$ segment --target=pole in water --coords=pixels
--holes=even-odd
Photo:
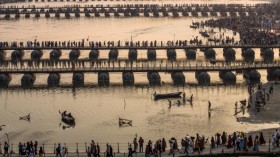
[[[126,102],[124,98],[124,111],[126,107]]]

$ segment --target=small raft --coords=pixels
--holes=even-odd
[[[122,126],[127,125],[132,126],[132,120],[125,119],[121,118],[119,118],[119,126]]]

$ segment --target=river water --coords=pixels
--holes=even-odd
[[[245,81],[241,75],[237,75],[238,86],[223,86],[197,87],[193,86],[177,87],[172,86],[171,74],[160,73],[161,78],[166,84],[160,87],[151,88],[121,87],[121,73],[110,73],[110,81],[112,86],[105,88],[97,88],[97,74],[89,73],[85,75],[85,84],[90,86],[76,89],[68,88],[56,88],[52,89],[40,88],[24,90],[19,87],[0,90],[0,124],[6,125],[0,133],[1,142],[6,141],[5,132],[9,133],[10,142],[15,143],[30,140],[52,144],[58,142],[69,143],[82,142],[88,142],[93,139],[102,143],[123,143],[132,142],[134,135],[142,136],[146,140],[150,139],[155,140],[162,137],[169,138],[174,137],[181,138],[188,134],[194,134],[198,132],[208,136],[224,131],[230,132],[235,131],[249,131],[279,126],[279,124],[271,123],[238,123],[234,115],[234,103],[248,97]],[[59,19],[53,18],[48,19],[42,18],[37,19],[33,18],[27,19],[23,18],[18,20],[14,19],[0,21],[0,36],[2,41],[32,41],[36,39],[40,41],[45,40],[76,41],[86,40],[127,41],[155,40],[161,41],[174,40],[189,40],[197,36],[205,42],[199,35],[199,29],[193,30],[188,27],[193,22],[208,19],[200,17],[196,18],[190,17],[174,18],[170,17],[166,18],[141,17],[129,18],[83,18]],[[194,97],[193,106],[188,103],[178,106],[174,103],[178,100],[172,100],[174,105],[169,110],[167,100],[154,101],[151,96],[154,91],[161,93],[184,91],[188,98],[192,93]],[[69,110],[75,118],[77,123],[74,128],[62,129],[59,111]],[[197,1],[201,3],[237,3],[248,4],[263,3],[267,1],[251,1]],[[36,74],[35,87],[45,85],[48,76],[44,74]],[[136,84],[148,84],[146,73],[136,73],[135,78]],[[118,122],[119,117],[133,120],[133,127],[119,127]],[[72,74],[61,74],[61,84],[71,85]],[[217,72],[210,72],[212,85],[222,84]],[[12,75],[11,86],[19,86],[22,75]],[[186,77],[186,83],[196,84],[194,73],[184,73]],[[31,122],[18,120],[20,116],[26,115],[31,112]],[[152,1],[151,3],[188,3],[191,1]],[[17,6],[32,5],[44,6],[48,3],[33,3],[19,3]],[[208,101],[211,101],[213,110],[210,118],[208,118]],[[177,50],[178,59],[185,59],[184,50]],[[64,6],[67,2],[54,2],[47,5],[54,6]],[[158,58],[166,59],[166,51],[158,51]],[[127,58],[127,50],[121,50],[119,58]],[[108,58],[108,51],[102,51],[99,58]],[[223,60],[222,50],[217,49],[217,58]],[[103,2],[90,2],[84,3],[72,2],[69,4],[98,4]],[[140,50],[138,56],[146,59],[146,51]],[[233,31],[223,30],[226,36],[233,37]],[[198,51],[198,61],[204,61],[203,53]],[[260,71],[262,76],[262,82],[266,82],[266,71]],[[88,52],[83,50],[80,58],[88,58]],[[240,50],[237,50],[237,60],[242,60]],[[44,51],[43,58],[48,58],[50,51]],[[256,58],[260,61],[260,52],[256,49]],[[26,51],[24,58],[30,58],[30,51]],[[67,58],[69,52],[63,51],[63,58]],[[216,37],[220,35],[219,30],[214,29]],[[275,51],[275,60],[279,59],[278,51]],[[6,58],[10,57],[11,52],[9,50]],[[241,116],[249,117],[248,112]],[[140,1],[145,4],[148,1]],[[238,33],[234,38],[238,39]],[[121,3],[132,3],[131,1]]]

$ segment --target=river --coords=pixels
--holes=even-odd
[[[121,73],[110,74],[111,86],[107,88],[103,87],[97,87],[97,74],[89,73],[85,75],[85,84],[90,86],[75,89],[69,88],[39,88],[24,90],[19,87],[22,75],[12,75],[11,86],[16,86],[13,88],[0,90],[0,124],[6,125],[0,133],[2,143],[6,140],[5,133],[9,133],[10,142],[15,143],[33,140],[51,144],[59,142],[65,143],[88,142],[94,139],[102,143],[124,143],[131,142],[136,135],[141,136],[147,141],[148,139],[155,140],[163,137],[168,138],[175,137],[179,139],[189,134],[201,133],[208,137],[215,134],[216,132],[249,131],[279,126],[279,124],[269,123],[257,124],[237,122],[234,113],[234,102],[248,98],[246,82],[241,75],[237,75],[237,86],[214,86],[222,82],[216,72],[210,72],[212,87],[195,87],[196,81],[194,73],[184,73],[186,77],[186,82],[192,84],[184,87],[173,87],[170,74],[160,73],[161,78],[167,84],[153,88],[121,87]],[[97,41],[128,41],[155,40],[159,41],[178,40],[189,40],[198,36],[205,42],[199,35],[199,29],[195,30],[188,28],[192,21],[199,21],[211,18],[193,17],[183,17],[179,18],[167,17],[155,18],[151,17],[119,18],[112,17],[108,18],[62,18],[58,19],[54,18],[47,19],[42,17],[38,19],[33,18],[27,19],[23,18],[6,20],[0,19],[0,36],[2,41],[31,41],[35,39],[39,41],[49,40],[66,41],[79,41],[83,39]],[[151,94],[155,92],[162,93],[180,91],[184,91],[188,97],[193,93],[194,101],[192,105],[188,103],[179,106],[175,104],[177,100],[172,100],[173,106],[169,109],[167,100],[154,101]],[[77,125],[73,128],[62,129],[59,111],[68,110],[76,118]],[[216,1],[195,1],[199,3],[237,3],[248,4],[263,3],[267,1]],[[20,3],[16,5],[61,6],[67,2],[33,3]],[[146,73],[136,73],[135,78],[136,84],[148,84]],[[34,87],[46,84],[47,74],[37,74]],[[118,122],[119,117],[133,120],[133,125],[129,127],[119,127]],[[72,74],[61,74],[61,84],[71,85]],[[233,32],[229,30],[220,31],[215,29],[217,37],[224,32],[226,36],[238,39],[239,35],[233,36]],[[190,1],[141,1],[141,3],[190,3]],[[31,112],[31,122],[19,120],[20,116],[26,115]],[[213,110],[210,119],[208,115],[208,101],[211,101]],[[180,60],[186,58],[183,50],[178,50],[177,55]],[[69,4],[98,4],[104,2],[72,2]],[[166,51],[158,51],[158,58],[166,59]],[[260,71],[262,82],[266,83],[266,71]],[[127,50],[121,50],[119,58],[127,58]],[[108,51],[102,51],[99,58],[108,58]],[[223,59],[222,50],[217,49],[217,59]],[[138,56],[146,59],[146,51],[140,50]],[[204,61],[203,53],[198,51],[198,61]],[[80,58],[88,58],[88,52],[83,50]],[[242,59],[240,50],[237,50],[237,61]],[[43,58],[48,58],[50,51],[44,51]],[[70,52],[64,51],[62,58],[67,58]],[[260,52],[256,49],[256,59],[260,60]],[[24,58],[30,58],[30,51],[26,51]],[[279,59],[278,53],[275,49],[275,60]],[[8,59],[12,51],[8,51],[7,55]],[[249,117],[248,112],[241,116]],[[130,1],[124,3],[134,3]]]

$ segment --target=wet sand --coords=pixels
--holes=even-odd
[[[255,101],[255,93],[253,93],[253,102],[251,108],[246,111],[249,113],[249,117],[244,117],[240,116],[240,117],[237,116],[240,122],[243,123],[262,124],[268,123],[279,124],[280,114],[279,102],[280,92],[280,84],[274,84],[274,82],[269,82],[265,84],[263,84],[263,88],[265,88],[265,92],[268,93],[269,91],[270,85],[273,84],[274,90],[272,94],[269,94],[269,102],[266,95],[266,105],[260,109],[260,112],[256,112],[258,111],[255,109],[254,99]],[[252,130],[252,133],[255,134],[260,132],[261,130],[267,138],[271,132],[271,134],[275,132],[275,129],[279,128],[280,127],[275,127],[275,128],[267,129],[255,130],[257,131]]]

